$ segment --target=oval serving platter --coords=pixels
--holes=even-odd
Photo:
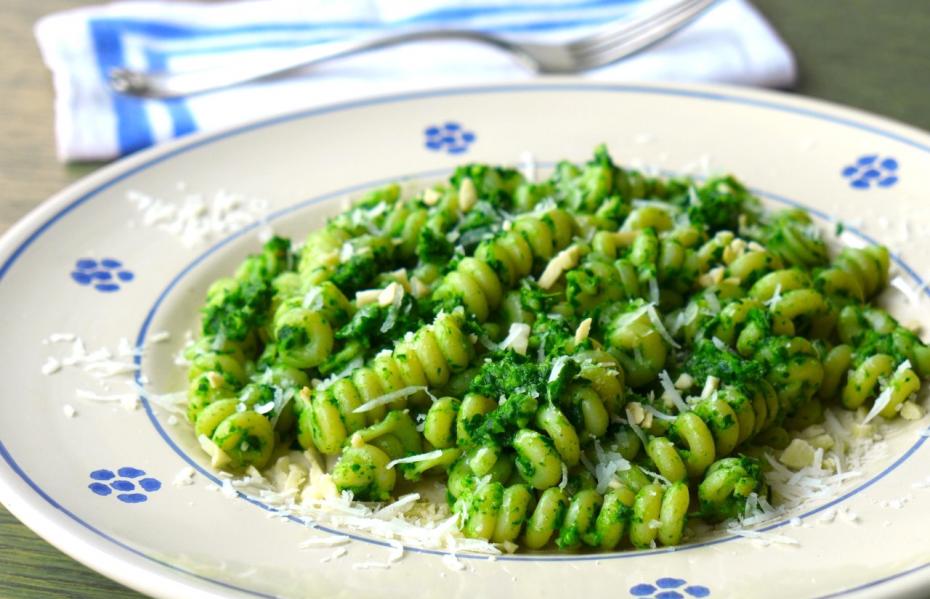
[[[340,532],[277,516],[257,497],[225,488],[186,423],[157,399],[184,388],[184,368],[174,364],[210,282],[232,270],[270,231],[299,239],[352,198],[384,182],[438,180],[464,161],[518,164],[529,154],[541,170],[564,158],[582,162],[603,141],[619,163],[673,174],[734,173],[770,206],[805,206],[831,234],[843,224],[837,243],[881,242],[893,249],[897,287],[884,292],[883,301],[899,319],[930,326],[923,275],[930,275],[930,135],[853,110],[774,93],[719,87],[587,83],[557,78],[533,83],[420,91],[309,110],[209,135],[198,135],[133,156],[100,171],[41,205],[0,239],[0,316],[4,365],[0,392],[0,500],[22,521],[77,560],[135,589],[157,596],[436,597],[503,597],[518,592],[540,597],[599,596],[650,598],[923,595],[930,586],[930,448],[924,447],[929,418],[894,422],[866,463],[837,491],[756,530],[757,538],[718,532],[679,547],[605,554],[520,554],[491,558],[406,547],[400,560],[385,541],[355,533],[336,559],[332,547],[299,548],[308,539]]]

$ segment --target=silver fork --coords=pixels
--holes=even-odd
[[[567,43],[547,44],[515,42],[498,36],[477,31],[445,29],[435,30],[416,30],[303,48],[282,55],[183,73],[148,72],[118,68],[109,73],[109,85],[120,93],[153,98],[166,98],[192,95],[286,73],[337,58],[413,41],[455,39],[483,42],[512,53],[530,68],[539,73],[576,73],[603,66],[634,54],[667,37],[697,17],[717,0],[681,0],[632,22],[625,22]]]

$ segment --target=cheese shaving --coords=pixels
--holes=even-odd
[[[889,284],[903,294],[911,305],[918,305],[920,300],[920,294],[900,276],[896,276],[891,279]]]
[[[690,409],[682,397],[675,385],[671,380],[666,370],[663,369],[659,374],[659,381],[664,391],[662,397],[671,401],[677,408],[680,413],[688,412]]]
[[[184,467],[174,477],[171,484],[176,487],[188,486],[193,485],[196,472],[192,467]]]
[[[343,547],[338,547],[330,554],[320,559],[320,563],[327,563],[335,559],[337,559],[347,555],[348,551]]]
[[[742,529],[728,528],[727,532],[736,536],[742,537],[755,540],[764,545],[772,543],[777,543],[791,545],[800,545],[799,541],[792,537],[771,533]]]
[[[398,399],[412,395],[426,390],[426,386],[408,386],[393,392],[382,395],[362,404],[353,410],[353,413],[362,413],[370,411],[379,407],[390,403]]]
[[[672,347],[677,349],[681,347],[671,336],[665,327],[653,304],[648,304],[645,311],[653,325],[662,338]]]
[[[861,423],[867,424],[878,415],[889,403],[894,390],[892,384],[887,384],[875,400],[872,407]],[[896,369],[891,378],[892,381],[906,370],[911,369],[911,364],[909,360],[904,360]]]
[[[711,375],[706,378],[705,384],[701,392],[700,397],[702,399],[706,399],[712,396],[716,392],[719,387],[720,382],[718,378],[712,375]]]
[[[441,559],[444,566],[453,571],[461,571],[465,569],[465,565],[459,560],[455,554],[445,554]]]
[[[399,464],[405,464],[433,460],[443,456],[443,452],[439,449],[433,451],[421,454],[414,455],[396,459],[389,462],[385,468],[390,469]]]
[[[246,197],[220,189],[211,195],[187,192],[180,198],[168,200],[149,195],[137,190],[127,191],[126,198],[136,209],[140,218],[139,222],[144,227],[158,229],[178,239],[184,246],[189,247],[222,237],[261,220],[269,208],[266,200]]]
[[[507,336],[500,344],[498,349],[512,349],[517,353],[521,355],[526,355],[529,342],[529,337],[531,330],[530,325],[523,323],[512,323]]]
[[[230,463],[232,461],[227,454],[205,435],[198,435],[198,441],[201,447],[211,458],[211,465],[215,468],[221,468]]]
[[[347,544],[351,542],[351,538],[345,535],[332,535],[324,537],[314,537],[301,542],[297,545],[299,549],[318,548],[323,547],[328,548]]]
[[[62,369],[62,365],[60,361],[53,357],[49,356],[46,360],[41,369],[41,373],[47,376],[55,373]]]

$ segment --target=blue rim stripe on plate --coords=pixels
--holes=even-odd
[[[166,160],[217,141],[297,119],[312,117],[364,107],[437,97],[510,93],[531,93],[560,91],[626,93],[697,98],[710,101],[745,105],[787,113],[795,114],[860,130],[899,142],[924,152],[930,153],[930,146],[879,126],[859,122],[850,118],[826,113],[816,109],[782,104],[775,100],[742,97],[721,92],[666,88],[646,85],[550,83],[541,85],[506,85],[472,88],[468,87],[400,94],[343,103],[270,118],[205,137],[164,153],[114,176],[109,180],[73,200],[40,225],[23,240],[0,267],[0,282],[13,264],[31,244],[54,224],[74,209],[115,184]],[[59,510],[84,527],[136,555],[171,569],[220,586],[263,597],[267,595],[201,576],[144,554],[113,538],[79,518],[45,493],[18,465],[0,440],[0,454],[15,473],[53,507]],[[827,597],[836,597],[902,577],[927,567],[928,563],[852,588],[835,593]],[[884,476],[913,454],[927,440],[923,437],[888,468],[860,488],[865,488]],[[756,193],[784,203],[800,205],[796,202],[773,194],[764,194],[755,189]],[[895,261],[916,280],[920,281],[913,270],[895,257]],[[848,497],[849,493],[818,509],[824,509]],[[812,210],[818,217],[830,219],[824,212]],[[143,397],[143,403],[152,418],[151,408]],[[785,525],[781,523],[762,529],[769,530]],[[561,561],[572,558],[555,558]]]

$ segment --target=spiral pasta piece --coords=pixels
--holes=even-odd
[[[863,248],[844,248],[830,266],[818,274],[816,280],[819,286],[830,296],[860,302],[870,299],[888,284],[890,258],[887,248],[880,246],[868,246]]]
[[[535,497],[528,486],[520,484],[506,486],[499,482],[488,483],[460,496],[454,510],[461,514],[461,527],[466,536],[485,539],[496,543],[513,542],[523,534],[522,544],[531,549],[542,549],[552,541],[561,549],[573,549],[583,545],[604,550],[616,549],[626,538],[634,547],[648,548],[658,541],[664,545],[676,545],[680,542],[687,516],[690,500],[687,485],[680,483],[665,485],[641,481],[645,476],[637,470],[636,475],[626,477],[627,482],[603,494],[591,488],[582,488],[573,494],[557,487],[548,488]]]
[[[667,345],[669,342],[658,329],[661,323],[656,323],[649,313],[653,309],[651,305],[634,304],[630,305],[628,311],[620,313],[608,325],[606,338],[610,347],[616,351],[615,355],[622,367],[630,386],[637,387],[652,381],[664,367],[668,351]]]
[[[463,371],[472,359],[473,347],[462,331],[459,317],[451,314],[439,314],[433,323],[423,328],[395,347],[394,351],[377,356],[369,365],[357,369],[323,390],[315,390],[305,395],[301,405],[299,421],[299,440],[304,447],[314,446],[324,454],[336,454],[350,435],[369,422],[376,422],[383,417],[385,409],[399,410],[406,407],[408,400],[424,396],[423,390],[428,386],[441,386],[447,382],[452,373]]]
[[[482,322],[500,305],[504,290],[511,288],[521,279],[530,273],[535,260],[548,260],[558,251],[566,247],[571,240],[574,228],[574,219],[562,210],[555,209],[538,216],[522,216],[515,220],[512,229],[495,238],[481,243],[473,256],[464,258],[453,272],[448,273],[433,294],[433,299],[441,303],[449,301],[462,303],[468,312]]]
[[[767,228],[764,240],[766,246],[788,264],[810,268],[824,265],[827,261],[827,251],[826,246],[821,237],[820,231],[815,227],[809,214],[801,209],[784,210],[776,215]]]

